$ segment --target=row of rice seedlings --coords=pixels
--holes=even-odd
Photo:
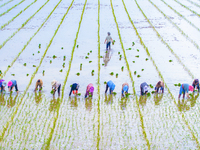
[[[157,71],[160,77],[165,84],[165,86],[169,93],[171,98],[173,99],[175,105],[177,106],[177,104],[175,98],[169,89],[162,75],[155,62],[151,56],[148,49],[144,43],[142,39],[137,30],[137,29],[134,24],[132,20],[131,19],[130,15],[129,15],[125,5],[124,0],[122,0],[125,10],[126,11],[130,21],[131,22],[136,33],[136,34],[140,40],[140,42],[143,46],[146,51],[147,54],[151,60]],[[197,144],[198,148],[200,148],[199,143],[197,138],[194,134],[194,132],[193,132],[188,124],[188,122],[186,121],[183,113],[180,114],[182,114],[181,116],[186,125],[190,131],[192,136]],[[180,122],[179,114],[178,117],[178,118]],[[137,5],[137,1],[135,0],[135,1]]]
[[[19,5],[25,1],[26,0],[23,0],[21,1],[10,8],[4,12],[5,13],[0,14],[0,17],[4,15]]]
[[[13,36],[14,38],[15,34],[19,32],[31,19],[44,7],[49,1],[50,0],[47,0],[37,11],[24,22],[21,27],[16,30],[18,31],[16,31],[9,37],[0,45],[0,50]]]
[[[0,8],[4,6],[13,1],[14,0],[10,0],[4,3],[5,4],[0,5]]]
[[[1,26],[1,30],[6,26],[10,24],[10,22],[11,22],[16,18],[23,12],[26,10],[32,5],[36,2],[38,1],[36,0],[35,0],[25,8],[23,9],[25,10],[21,10],[19,13],[6,23]]]
[[[198,7],[200,7],[200,5],[190,0],[186,0],[189,2],[194,5]]]
[[[118,31],[118,35],[120,40],[122,51],[123,49],[124,58],[126,63],[127,69],[129,73],[130,78],[131,78],[133,90],[134,95],[136,95],[136,99],[138,110],[140,117],[141,125],[143,134],[147,145],[148,149],[150,149],[150,145],[149,141],[147,137],[147,133],[146,133],[143,121],[143,116],[139,107],[138,96],[137,98],[136,92],[134,86],[134,82],[131,71],[130,70],[129,65],[127,60],[125,51],[122,40],[120,32],[116,18],[113,7],[112,2],[112,0],[110,0],[112,11],[113,15],[116,25]]]
[[[199,31],[200,31],[200,29],[191,22],[184,16],[173,8],[163,0],[160,0],[172,10],[186,21],[192,26]]]
[[[183,29],[182,31],[180,27],[177,27],[179,26],[175,24],[177,23],[175,23],[163,12],[150,0],[148,0],[162,15],[166,18],[167,18],[167,19],[172,25],[173,23],[173,27],[174,25],[178,31],[184,36],[185,36],[187,40],[189,40],[199,51],[200,49],[200,48],[198,44],[185,33],[184,34]]]
[[[74,45],[71,53],[71,58],[69,62],[69,65],[67,73],[65,78],[64,83],[62,87],[62,93],[58,108],[57,107],[57,111],[56,115],[57,114],[54,121],[53,126],[48,138],[45,143],[45,149],[49,149],[50,143],[52,139],[53,134],[56,126],[57,118],[58,120],[59,110],[60,106],[63,100],[64,95],[64,91],[65,87],[68,77],[71,67],[72,59],[73,61],[73,56],[76,45],[76,44],[78,37],[79,32],[83,17],[84,11],[85,11],[85,7],[87,2],[87,0],[85,0],[85,4],[84,4],[80,20],[77,33],[76,32],[76,37],[74,41]],[[63,23],[65,17],[68,13],[68,12],[72,5],[74,1],[75,0],[72,0],[71,4],[70,5],[67,10],[67,11],[63,17],[62,20]]]
[[[192,10],[188,7],[183,4],[177,0],[173,0],[176,2],[186,9],[188,10],[199,17],[200,17],[200,13],[199,15],[196,11]]]
[[[185,65],[178,56],[169,45],[162,37],[159,33],[155,28],[153,25],[144,13],[143,10],[142,10],[136,0],[136,3],[141,12],[151,26],[156,33],[156,34],[167,47],[170,51],[176,58],[178,61],[188,73],[193,79],[194,77],[194,76],[191,72]],[[170,61],[171,63],[171,60]]]
[[[50,13],[42,24],[34,34],[27,42],[24,46],[23,48],[14,59],[4,72],[3,74],[0,74],[0,78],[2,78],[6,74],[10,67],[12,67],[15,62],[21,54],[26,48],[31,41],[40,30],[52,14],[55,10],[62,0],[59,1],[59,2]],[[40,6],[40,9],[46,5],[49,1],[50,0],[47,0],[42,6],[41,8]]]

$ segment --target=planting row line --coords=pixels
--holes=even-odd
[[[10,0],[4,3],[5,4],[0,5],[0,8],[13,1],[14,0]]]

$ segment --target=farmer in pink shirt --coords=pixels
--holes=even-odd
[[[87,86],[86,91],[85,98],[87,98],[87,96],[92,97],[93,95],[94,88],[92,83],[91,83]]]

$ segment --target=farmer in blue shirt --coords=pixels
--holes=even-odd
[[[114,89],[115,89],[115,85],[111,80],[107,82],[106,87],[105,93],[107,93],[108,88],[110,88],[110,94],[112,94]]]
[[[183,94],[183,98],[185,98],[185,92],[188,99],[189,97],[190,99],[189,95],[189,91],[193,91],[194,88],[192,88],[194,87],[188,84],[185,83],[181,85],[178,98],[180,99],[182,92]]]
[[[15,91],[16,90],[18,94],[19,91],[18,90],[17,81],[16,80],[12,80],[8,82],[8,88],[9,92],[13,90],[14,86],[15,87]]]
[[[122,97],[124,97],[127,93],[128,95],[128,91],[129,87],[128,83],[123,83],[122,86]]]

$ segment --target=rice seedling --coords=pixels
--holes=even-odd
[[[174,86],[178,86],[178,84],[174,84]]]
[[[156,92],[154,91],[150,92],[153,94]]]
[[[150,88],[153,88],[153,85],[151,84],[149,84]]]
[[[131,61],[134,63],[135,63],[135,61]]]
[[[34,56],[34,52],[32,55]]]
[[[137,75],[138,78],[142,76],[138,75]]]
[[[79,72],[75,74],[78,76],[81,74]]]
[[[141,71],[144,71],[144,69],[141,69]]]
[[[43,70],[43,75],[44,77],[45,70]]]
[[[137,52],[139,52],[139,49],[137,49]]]
[[[86,56],[85,55],[85,59],[88,59],[90,57]]]
[[[65,61],[66,60],[66,56],[63,56],[63,61]]]
[[[118,78],[118,73],[116,73],[116,78]]]
[[[90,50],[90,53],[92,53],[92,50]]]
[[[149,58],[144,59],[147,61],[148,59]]]
[[[26,74],[26,76],[29,76],[29,74]]]
[[[114,75],[113,71],[112,73],[111,71],[110,75]]]
[[[63,69],[65,67],[65,63],[63,63],[62,67],[63,65]]]
[[[61,49],[64,49],[62,46]]]
[[[25,66],[26,66],[26,63],[22,64]]]
[[[79,96],[81,96],[81,93],[76,94]]]
[[[115,41],[116,40],[113,40],[112,45],[114,45]]]
[[[91,71],[94,73],[94,70]]]
[[[90,53],[87,53],[87,55],[90,55]]]
[[[102,64],[103,67],[105,64]]]
[[[138,58],[139,58],[139,55],[134,56]]]
[[[80,65],[80,70],[82,70],[82,62]]]
[[[62,69],[58,72],[62,72],[64,70]]]
[[[40,51],[37,52],[40,53]]]
[[[53,55],[53,59],[57,58],[57,56]]]
[[[104,80],[104,84],[107,84],[106,80],[105,82]]]
[[[179,88],[182,84],[180,83],[178,83]]]
[[[41,48],[41,44],[40,43],[38,47]]]
[[[2,71],[0,69],[0,74],[2,74]]]
[[[54,94],[54,90],[50,90],[52,91],[49,93]]]
[[[92,61],[89,61],[90,64]]]
[[[8,65],[8,69],[9,68],[12,66]]]
[[[103,56],[100,56],[100,58],[103,58]]]
[[[136,45],[134,44],[136,43],[132,42],[132,46]]]
[[[121,69],[122,72],[124,70],[124,66],[122,66]]]
[[[118,52],[118,54],[119,56],[120,52]]]
[[[72,87],[72,85],[69,86]]]
[[[50,65],[52,62],[52,60],[50,60]]]
[[[36,67],[36,65],[33,65],[33,67]]]
[[[115,92],[113,92],[114,97],[117,93]]]
[[[136,75],[136,73],[138,72],[134,71],[134,75]]]
[[[79,46],[80,45],[76,45],[77,49]]]
[[[149,91],[147,94],[147,97],[151,96],[151,93]]]
[[[15,74],[10,74],[13,76],[15,76]]]
[[[172,60],[169,60],[169,62],[172,62]]]

